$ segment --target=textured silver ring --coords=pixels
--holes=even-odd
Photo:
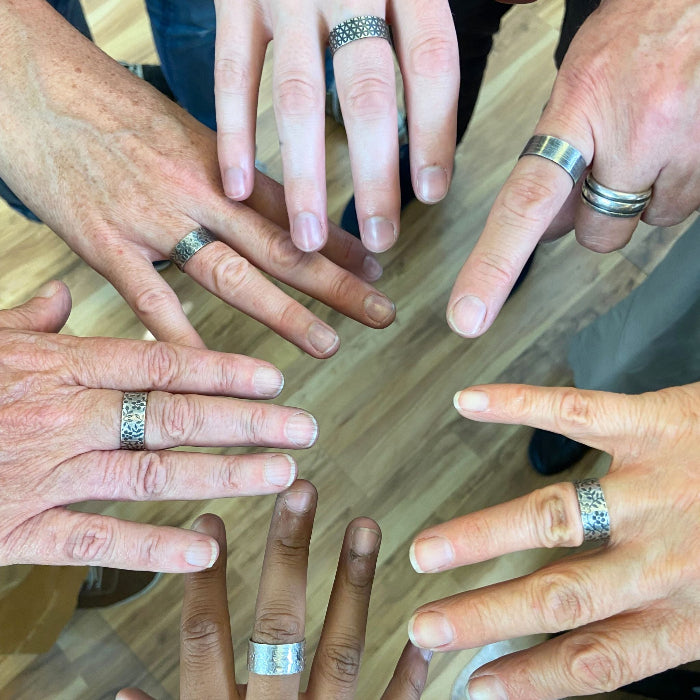
[[[377,37],[385,39],[391,44],[391,34],[389,26],[383,18],[378,16],[359,16],[347,20],[333,27],[329,36],[329,47],[333,57],[337,51],[347,44],[360,39]]]
[[[207,245],[217,240],[215,236],[206,228],[201,227],[192,231],[182,238],[173,249],[169,257],[172,262],[176,264],[181,271],[184,271],[185,264],[200,250]]]
[[[533,135],[528,142],[518,158],[528,155],[538,156],[549,160],[557,164],[569,174],[575,185],[586,169],[587,165],[583,155],[575,148],[566,142],[556,137],[545,135]]]
[[[608,508],[602,487],[598,479],[588,479],[573,482],[577,495],[584,533],[584,541],[607,541],[611,534],[611,528]]]
[[[145,427],[148,396],[148,392],[124,392],[122,404],[120,435],[120,448],[127,450],[145,450]]]
[[[594,210],[607,216],[619,218],[632,218],[638,216],[648,205],[651,200],[652,194],[652,188],[642,192],[630,193],[616,190],[606,187],[597,181],[590,172],[584,182],[581,194],[583,201]]]
[[[289,675],[303,672],[305,665],[305,640],[296,643],[286,644],[269,644],[257,643],[249,640],[248,656],[247,665],[249,672],[266,676]]]

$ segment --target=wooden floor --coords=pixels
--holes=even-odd
[[[253,355],[276,363],[286,374],[286,387],[279,401],[311,410],[321,422],[318,445],[297,457],[302,475],[317,484],[320,499],[310,560],[308,640],[312,651],[316,643],[344,526],[353,516],[368,515],[378,520],[384,531],[359,694],[362,700],[378,698],[406,639],[406,623],[414,607],[426,601],[525,573],[558,554],[534,551],[439,575],[421,576],[413,572],[407,555],[410,538],[423,527],[524,493],[549,481],[532,473],[526,462],[527,429],[467,423],[451,407],[454,392],[476,382],[511,381],[556,385],[571,382],[564,356],[570,336],[641,283],[681,230],[653,230],[643,227],[625,251],[603,256],[580,249],[571,237],[542,248],[527,281],[485,337],[470,342],[450,333],[443,316],[451,284],[478,235],[496,193],[537,119],[554,75],[552,55],[561,15],[561,0],[541,0],[536,4],[516,7],[506,20],[496,43],[472,128],[458,153],[455,183],[447,200],[432,209],[415,203],[406,210],[399,245],[381,257],[386,271],[378,286],[398,303],[398,319],[388,330],[369,330],[311,301],[304,302],[339,330],[343,344],[335,358],[318,362],[210,296],[174,269],[165,272],[210,348]],[[133,604],[106,611],[77,613],[50,654],[0,658],[0,698],[110,698],[122,686],[136,684],[159,699],[178,696],[178,620],[181,596],[181,578],[170,574],[150,593]],[[0,303],[4,308],[21,301],[51,277],[63,279],[73,291],[74,307],[66,332],[78,335],[148,336],[118,294],[47,229],[27,222],[0,204]],[[209,510],[223,516],[228,528],[231,612],[238,670],[245,677],[244,658],[272,497],[200,503],[108,504],[102,510],[126,518],[187,527],[196,515]],[[115,58],[146,62],[155,58],[142,0],[85,0],[98,43]],[[330,215],[337,219],[351,192],[344,132],[329,121],[328,159]],[[261,94],[258,156],[275,177],[281,174],[267,72]],[[435,656],[425,698],[448,699],[452,683],[474,651]],[[570,477],[606,469],[606,457],[590,456]]]

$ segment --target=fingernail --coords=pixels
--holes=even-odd
[[[310,325],[307,336],[309,341],[315,350],[321,354],[325,355],[331,352],[339,343],[339,338],[333,329],[319,322],[315,322]]]
[[[41,286],[36,292],[35,297],[46,298],[51,298],[57,293],[58,286],[55,281],[51,281]]]
[[[284,378],[281,372],[277,369],[273,367],[260,367],[255,372],[253,378],[253,386],[258,393],[264,396],[277,397],[281,391],[284,385]]]
[[[372,217],[365,220],[362,232],[362,240],[368,250],[375,252],[382,252],[390,248],[397,241],[397,231],[393,223],[387,219],[382,217]]]
[[[482,391],[474,390],[464,390],[455,394],[453,402],[456,409],[471,412],[481,412],[487,410],[489,406],[489,398],[488,394]]]
[[[467,696],[469,700],[508,700],[508,694],[499,679],[494,676],[486,675],[474,679],[469,682],[467,688]]]
[[[239,167],[231,167],[225,170],[223,179],[225,192],[228,197],[234,199],[240,199],[244,197],[246,192],[246,183],[245,172]]]
[[[218,556],[218,547],[214,541],[198,541],[190,545],[185,554],[185,559],[188,564],[200,568],[211,568],[214,564]]]
[[[300,514],[306,512],[311,508],[313,496],[309,491],[290,491],[284,497],[284,501],[287,508],[291,511]]]
[[[422,202],[433,203],[440,201],[446,196],[448,189],[448,179],[447,172],[444,168],[437,166],[423,168],[419,173],[417,179],[418,191],[417,193]]]
[[[469,295],[458,300],[449,313],[448,321],[453,330],[459,334],[467,336],[476,335],[482,326],[486,315],[486,307],[483,301],[477,297]]]
[[[264,467],[264,478],[267,483],[276,487],[289,487],[294,481],[296,477],[296,465],[294,460],[288,455],[272,455],[266,461]]]
[[[363,275],[367,281],[373,282],[379,279],[383,273],[383,269],[380,263],[372,256],[369,255],[364,258],[362,266]]]
[[[442,537],[429,537],[427,538],[418,540],[412,543],[409,552],[409,557],[414,570],[419,573],[425,573],[437,570],[448,566],[454,562],[455,556],[452,544],[446,539]]]
[[[382,295],[371,293],[364,299],[364,309],[370,319],[377,324],[383,324],[395,314],[395,305],[386,297]]]
[[[322,247],[324,241],[320,222],[314,214],[306,212],[301,212],[295,218],[292,230],[292,237],[296,246],[302,250],[308,252],[317,250]]]
[[[357,556],[366,556],[375,552],[380,542],[380,534],[375,530],[369,528],[359,527],[353,531],[351,542],[351,549]]]
[[[410,638],[414,645],[424,648],[435,649],[443,646],[453,641],[454,637],[454,632],[451,625],[442,614],[434,612],[416,613],[409,622],[408,630]]]
[[[316,440],[318,433],[318,426],[314,417],[305,412],[299,412],[290,417],[287,421],[285,427],[285,434],[288,439],[296,445],[300,447],[310,447]]]

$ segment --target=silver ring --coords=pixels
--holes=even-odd
[[[620,218],[632,218],[638,216],[648,205],[652,196],[652,189],[636,193],[629,193],[608,188],[599,183],[590,172],[584,182],[581,194],[583,201],[594,210],[605,215]]]
[[[270,644],[256,643],[249,639],[248,658],[247,665],[249,672],[266,676],[289,675],[303,672],[305,665],[305,641],[289,644]]]
[[[184,266],[190,259],[194,255],[205,246],[217,240],[215,236],[206,228],[201,227],[192,231],[180,240],[173,249],[169,257],[172,262],[176,264],[181,271],[184,271]]]
[[[573,482],[576,492],[579,505],[584,533],[584,541],[606,541],[610,538],[611,530],[609,513],[603,490],[598,479],[594,478]]]
[[[391,34],[389,26],[383,18],[378,16],[359,16],[347,20],[333,27],[329,36],[329,45],[332,56],[342,47],[356,40],[375,37],[385,39],[391,44]]]
[[[575,185],[586,169],[587,165],[582,153],[566,142],[556,137],[545,135],[534,135],[529,140],[518,158],[528,155],[543,157],[555,163],[564,169],[571,177]]]
[[[120,448],[127,450],[145,450],[145,430],[146,412],[148,397],[148,392],[124,392],[122,404],[120,435]]]

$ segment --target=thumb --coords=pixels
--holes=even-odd
[[[70,291],[64,283],[59,281],[51,281],[42,286],[33,298],[21,305],[10,309],[0,310],[0,329],[9,329],[53,333],[59,332],[67,321],[72,305]]]

